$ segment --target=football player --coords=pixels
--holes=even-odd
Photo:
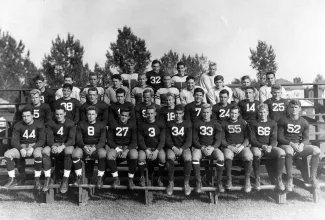
[[[81,158],[92,158],[98,160],[98,170],[97,183],[95,187],[102,188],[103,184],[103,176],[105,171],[106,165],[106,151],[104,148],[106,140],[106,125],[96,120],[97,116],[97,108],[94,106],[87,106],[87,121],[82,121],[77,125],[76,140],[76,144],[78,147],[73,150],[72,155],[73,165],[77,176],[74,185],[79,186],[82,180],[82,167]],[[93,175],[93,172],[95,161],[88,161],[86,164],[86,178],[91,179]]]
[[[99,80],[97,74],[93,73],[90,73],[89,76],[89,85],[88,85],[81,90],[80,95],[80,102],[81,104],[85,103],[88,99],[87,95],[88,93],[88,89],[94,87],[96,87],[98,92],[98,98],[99,100],[103,100],[104,94],[104,88],[99,86],[98,85]]]
[[[27,106],[22,109],[22,121],[15,124],[13,130],[13,134],[11,144],[11,149],[7,150],[4,155],[6,162],[7,169],[9,177],[9,181],[4,187],[8,189],[17,185],[17,181],[15,177],[15,165],[13,159],[23,159],[31,157],[35,158],[34,159],[35,189],[40,190],[42,187],[40,182],[40,178],[42,169],[42,151],[45,144],[45,129],[44,124],[39,121],[33,119],[33,109],[29,106]],[[26,176],[25,172],[23,169],[21,175]]]
[[[131,190],[135,187],[133,179],[136,170],[138,157],[137,144],[137,131],[136,124],[130,120],[131,114],[129,109],[120,109],[119,119],[117,124],[112,124],[108,129],[107,141],[108,145],[106,149],[107,153],[107,164],[111,172],[114,179],[113,188],[116,188],[120,183],[117,170],[117,164],[126,160],[128,164],[129,168],[128,179],[128,186]]]
[[[77,87],[73,86],[72,92],[71,94],[71,98],[76,98],[74,99],[80,100],[80,89]],[[73,79],[72,75],[67,75],[69,74],[65,75],[64,76],[64,84],[69,84],[73,85]],[[55,98],[56,100],[61,98],[63,97],[63,93],[62,88],[61,88],[57,90],[55,94]]]
[[[196,88],[200,88],[203,89],[199,86],[195,86],[195,78],[191,76],[188,76],[186,79],[186,88],[182,89],[180,93],[180,96],[181,104],[185,105],[190,103],[194,101],[194,91]],[[206,97],[205,93],[207,93],[204,91],[203,103],[204,101],[206,104]]]
[[[254,91],[255,91],[253,87],[246,87],[245,91],[246,99],[241,101],[238,103],[238,107],[240,108],[242,118],[247,122],[249,123],[252,121],[256,120],[258,116],[257,110],[259,105],[259,102],[254,99],[255,96]]]
[[[162,107],[160,111],[160,116],[159,118],[166,123],[170,123],[169,122],[174,120],[175,118],[175,110],[174,112],[175,104],[175,100],[173,94],[169,93],[167,93],[166,96],[167,102],[167,106]]]
[[[140,186],[145,187],[145,181],[144,172],[146,161],[148,166],[149,177],[151,177],[154,169],[154,165],[158,162],[159,167],[157,183],[158,186],[163,187],[162,177],[165,170],[166,155],[164,150],[166,134],[165,128],[165,124],[161,121],[156,121],[156,110],[154,105],[152,105],[147,107],[146,114],[146,122],[139,124],[138,135],[138,146],[139,148],[138,165],[140,173]],[[147,183],[150,184],[151,180]]]
[[[132,91],[136,86],[138,82],[138,73],[135,73],[135,61],[132,59],[127,59],[126,62],[126,73],[121,74],[121,76],[123,80],[123,85],[129,89],[129,91]]]
[[[54,91],[50,88],[45,86],[45,80],[43,76],[39,75],[38,75],[34,77],[33,80],[35,84],[37,89],[40,90],[41,93],[40,96],[41,103],[46,103],[50,105],[52,108],[53,103],[55,100],[55,95]]]
[[[135,106],[136,121],[138,125],[146,120],[146,110],[148,106],[155,105],[156,111],[156,120],[158,120],[158,116],[160,115],[160,106],[155,104],[153,101],[154,96],[154,92],[151,90],[147,89],[143,91],[143,101],[142,103]]]
[[[183,162],[184,172],[184,187],[185,195],[189,195],[191,192],[189,182],[191,170],[191,165],[192,157],[190,148],[192,145],[192,126],[190,121],[183,121],[184,113],[184,107],[179,104],[174,108],[175,114],[175,120],[171,121],[167,126],[166,135],[166,168],[167,166],[169,184],[166,190],[168,195],[172,195],[174,186],[174,172],[175,168],[174,161],[178,160]]]
[[[222,125],[224,133],[224,137],[221,142],[225,159],[226,179],[227,177],[225,188],[229,190],[232,188],[232,176],[231,178],[232,161],[234,157],[238,157],[244,162],[245,178],[245,185],[244,189],[247,193],[251,191],[250,174],[251,174],[252,166],[253,155],[248,146],[249,142],[248,139],[249,131],[248,127],[247,122],[239,118],[240,110],[238,106],[233,106],[230,110],[230,116],[228,121],[223,121]]]
[[[224,77],[220,75],[218,75],[214,77],[214,79],[215,87],[213,88],[214,92],[214,102],[212,103],[213,105],[220,102],[219,97],[219,95],[220,91],[225,89],[227,90],[229,94],[228,103],[230,104],[232,101],[232,89],[227,86],[224,85]]]
[[[180,104],[180,100],[178,88],[172,87],[171,82],[171,76],[166,74],[166,75],[163,76],[164,87],[157,90],[155,98],[156,105],[167,106],[167,98],[166,94],[169,93],[170,93],[174,96],[175,102],[175,104]]]
[[[280,118],[286,117],[287,108],[288,102],[286,99],[281,98],[282,92],[282,86],[278,85],[279,84],[275,84],[271,86],[271,88],[272,98],[267,99],[264,103],[268,105],[269,111],[269,117],[276,122],[278,122]]]
[[[206,91],[207,101],[211,104],[215,103],[214,96],[214,89],[215,85],[214,83],[214,79],[216,75],[217,68],[217,64],[215,62],[211,62],[209,65],[209,70],[207,73],[203,73],[200,77],[200,83],[199,85]]]
[[[234,106],[233,104],[229,104],[228,102],[229,98],[229,91],[225,89],[222,89],[219,94],[219,98],[220,102],[213,105],[212,110],[212,118],[217,120],[220,124],[222,121],[226,121],[230,118],[229,117],[230,108]]]
[[[195,190],[197,194],[202,192],[201,186],[202,187],[201,177],[200,170],[200,161],[202,157],[217,161],[216,162],[217,177],[216,175],[217,182],[217,187],[219,192],[224,192],[224,189],[222,185],[222,174],[224,166],[224,156],[221,150],[219,149],[222,137],[222,129],[220,124],[216,121],[211,119],[212,109],[210,104],[205,104],[202,108],[202,120],[197,121],[193,126],[193,137],[192,160],[194,173],[196,180],[196,186]]]
[[[253,156],[253,169],[255,174],[256,184],[256,189],[260,191],[260,178],[259,174],[260,158],[264,155],[275,159],[275,164],[271,165],[275,167],[276,175],[276,189],[282,191],[285,189],[284,185],[282,181],[282,172],[284,167],[285,157],[285,152],[281,148],[277,147],[277,124],[272,120],[268,119],[268,107],[266,104],[262,104],[258,110],[259,116],[258,120],[254,121],[250,124],[250,133],[249,137],[251,145],[251,149]]]
[[[72,153],[74,149],[76,132],[76,127],[74,122],[70,119],[66,117],[66,110],[64,106],[60,105],[54,109],[55,119],[51,120],[46,123],[47,137],[46,139],[47,145],[42,152],[43,158],[43,162],[45,178],[45,182],[43,188],[44,192],[48,191],[50,182],[51,172],[51,155],[56,156],[60,155],[64,156],[64,170],[63,181],[60,187],[60,192],[63,193],[67,192],[68,188],[68,179],[70,174],[72,163]]]
[[[79,101],[76,99],[71,97],[71,94],[73,87],[71,84],[64,84],[62,88],[63,97],[55,101],[53,105],[55,110],[57,108],[60,106],[64,106],[64,107],[66,111],[66,116],[64,117],[71,119],[77,125],[80,119],[79,113],[81,105]]]
[[[135,105],[140,104],[142,101],[143,103],[143,91],[148,89],[153,91],[153,89],[151,87],[147,85],[147,81],[146,74],[143,73],[138,75],[138,85],[133,88],[131,94],[131,103]]]
[[[242,87],[239,88],[235,88],[233,91],[233,100],[237,103],[242,100],[246,99],[245,95],[245,91],[246,87],[252,86],[251,85],[251,78],[247,75],[246,75],[242,77],[241,80]],[[255,100],[259,101],[259,91],[255,88],[253,89],[255,90],[254,92],[255,96],[254,97]]]
[[[300,117],[301,105],[300,100],[294,99],[289,101],[288,109],[289,115],[288,117],[282,118],[278,121],[278,146],[284,150],[286,154],[285,163],[286,170],[288,177],[287,187],[287,191],[292,191],[293,187],[292,164],[292,156],[301,157],[306,157],[311,155],[310,168],[310,182],[313,188],[319,188],[318,182],[316,178],[316,174],[319,162],[319,157],[321,152],[320,148],[309,143],[309,123],[304,118]]]
[[[187,79],[186,72],[186,67],[184,62],[178,62],[177,65],[177,71],[178,73],[171,78],[171,82],[174,87],[176,87],[180,93],[182,89],[186,88],[186,77]]]
[[[155,94],[157,90],[163,87],[163,76],[166,74],[160,69],[161,67],[161,62],[158,60],[154,60],[152,63],[152,70],[146,73],[147,79],[147,84],[154,89]]]
[[[272,84],[273,86],[276,82],[275,73],[271,71],[270,71],[266,73],[266,82],[267,84],[261,87],[259,92],[260,98],[259,96],[260,102],[260,103],[264,103],[264,101],[272,97],[271,90]],[[284,88],[282,87],[281,91],[282,91],[281,97],[284,98],[286,98],[286,92]]]
[[[204,98],[203,98],[205,94],[203,89],[201,88],[196,88],[194,91],[194,101],[190,103],[185,106],[185,120],[190,120],[194,125],[194,123],[202,118],[202,106],[207,103],[202,102]]]
[[[105,102],[109,105],[116,102],[117,101],[116,96],[116,90],[120,88],[125,90],[126,95],[125,96],[125,100],[129,102],[131,101],[130,96],[130,92],[128,88],[122,85],[122,79],[120,74],[116,74],[112,76],[112,81],[113,85],[109,87],[105,90],[104,99]]]

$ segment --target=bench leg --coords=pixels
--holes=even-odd
[[[214,192],[208,192],[208,193],[210,200],[210,204],[217,204],[218,202],[218,193]]]
[[[312,191],[313,197],[313,201],[314,203],[318,203],[320,200],[320,189],[314,189],[313,187]]]
[[[153,197],[153,192],[148,190],[147,188],[145,191],[145,204],[148,205],[152,205]],[[147,184],[145,185],[150,186],[153,184],[150,182],[149,184],[149,181],[153,180],[152,179],[152,178],[151,176],[151,180],[150,180],[149,179],[149,174],[148,169],[145,170],[146,174],[145,172],[146,178],[146,182]]]
[[[79,206],[83,206],[86,205],[88,200],[89,200],[89,196],[88,189],[81,187],[79,187]],[[87,184],[88,183],[88,179],[85,176],[85,164],[82,160],[82,176],[83,180],[82,182],[83,184]]]
[[[285,204],[286,202],[286,192],[277,192],[276,195],[277,193],[276,198],[276,202],[279,204]]]
[[[46,203],[53,203],[54,201],[54,190],[55,189],[51,188],[46,192],[45,198],[46,197],[45,199]]]

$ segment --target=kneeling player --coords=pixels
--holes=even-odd
[[[201,186],[202,187],[201,177],[200,170],[200,161],[202,156],[208,158],[212,160],[216,160],[217,176],[217,185],[219,193],[224,191],[222,184],[222,175],[224,164],[224,156],[221,150],[219,149],[221,141],[222,135],[222,129],[220,124],[216,121],[211,119],[212,112],[212,108],[210,104],[206,104],[202,106],[202,120],[197,121],[193,126],[193,147],[192,151],[193,163],[194,174],[196,179],[196,186],[195,190],[198,194],[202,192]]]
[[[76,144],[78,147],[73,150],[72,154],[72,158],[75,171],[77,176],[76,181],[73,185],[77,186],[81,183],[82,177],[82,165],[80,160],[84,157],[85,158],[90,158],[98,160],[98,166],[97,187],[101,188],[103,184],[103,176],[105,171],[106,163],[106,151],[104,148],[106,140],[106,128],[104,124],[100,121],[96,121],[97,115],[97,110],[95,106],[89,106],[87,109],[87,121],[82,121],[78,124],[77,128],[76,139]],[[94,165],[95,161],[88,161],[86,164],[86,178],[91,179],[93,173]]]
[[[44,170],[45,178],[45,182],[43,187],[43,191],[47,191],[49,188],[50,179],[51,171],[51,160],[50,155],[59,156],[61,155],[64,156],[64,168],[63,181],[60,187],[60,192],[63,193],[67,192],[68,188],[68,179],[70,174],[72,163],[72,153],[74,149],[76,129],[74,122],[70,119],[66,117],[66,111],[64,106],[57,106],[55,110],[55,119],[51,120],[46,124],[47,132],[47,146],[42,150],[43,158]]]
[[[293,187],[292,164],[292,156],[301,157],[306,157],[311,155],[310,168],[310,181],[314,189],[315,188],[320,188],[316,178],[316,174],[319,162],[319,156],[321,152],[320,148],[309,143],[309,123],[303,118],[299,114],[301,110],[301,104],[299,100],[294,99],[290,101],[288,106],[289,112],[289,117],[281,118],[278,122],[278,139],[279,147],[283,149],[286,154],[285,163],[286,171],[288,176],[287,191],[292,191]]]
[[[138,141],[139,153],[138,162],[140,174],[140,186],[144,187],[145,185],[144,170],[146,162],[149,164],[147,165],[149,173],[149,178],[152,175],[154,168],[155,163],[158,163],[159,167],[157,185],[163,187],[162,176],[165,170],[165,166],[166,156],[165,152],[163,148],[165,145],[165,139],[166,135],[164,122],[156,121],[156,109],[154,105],[147,107],[146,114],[146,121],[139,125],[138,137]],[[151,180],[147,183],[150,184]]]
[[[33,156],[34,160],[35,178],[35,189],[39,190],[41,189],[40,178],[42,167],[42,152],[45,142],[45,129],[43,123],[40,122],[33,119],[33,109],[29,107],[26,107],[21,111],[23,120],[14,125],[13,134],[11,145],[11,149],[7,150],[4,155],[6,162],[7,169],[9,177],[9,182],[3,187],[10,188],[17,185],[17,181],[15,177],[15,165],[13,159],[23,159],[28,158]],[[24,169],[22,175],[25,176]]]
[[[138,151],[136,150],[137,144],[137,133],[136,126],[135,122],[130,120],[131,114],[129,109],[121,109],[118,122],[113,124],[108,129],[108,136],[107,140],[108,144],[107,151],[107,163],[114,178],[113,188],[116,188],[120,183],[118,176],[117,167],[117,163],[127,160],[129,168],[129,172],[128,176],[129,178],[128,185],[131,190],[135,187],[133,180],[136,169],[138,156]]]
[[[191,170],[191,163],[192,157],[190,148],[192,143],[192,130],[190,121],[183,121],[184,113],[184,108],[181,104],[175,106],[175,120],[174,120],[167,124],[166,139],[166,145],[167,151],[166,150],[167,160],[166,167],[167,165],[169,183],[167,189],[167,195],[173,195],[174,179],[174,161],[178,159],[182,161],[184,166],[184,187],[185,195],[189,195],[191,191],[189,185],[189,181]]]
[[[245,179],[245,189],[244,187],[245,192],[251,192],[250,173],[251,173],[253,156],[248,146],[248,127],[247,123],[243,119],[239,119],[240,111],[239,106],[235,106],[230,109],[230,117],[228,121],[224,121],[222,124],[225,138],[222,139],[222,143],[225,160],[226,175],[227,179],[226,185],[226,189],[230,190],[232,187],[232,176],[231,178],[232,161],[236,155],[237,156],[244,161]]]
[[[284,167],[285,153],[281,148],[277,147],[277,124],[272,120],[268,119],[268,106],[265,104],[261,104],[258,111],[259,115],[259,120],[253,121],[250,125],[250,134],[251,150],[253,154],[253,168],[255,173],[256,183],[256,189],[260,191],[260,179],[259,174],[260,158],[264,155],[276,159],[276,163],[274,164],[276,172],[276,189],[282,191],[285,189],[284,185],[282,181],[282,172]]]

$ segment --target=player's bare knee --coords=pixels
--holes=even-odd
[[[101,149],[98,149],[97,155],[98,153],[98,158],[101,159],[106,158],[107,153],[105,149],[103,148],[99,148]]]
[[[128,154],[129,159],[133,159],[131,160],[136,159],[138,159],[138,155],[139,157],[138,152],[136,149],[131,149]]]
[[[35,149],[34,149],[33,153],[33,157],[36,158],[42,158],[42,148],[37,148]]]
[[[51,147],[47,146],[43,148],[42,153],[43,156],[50,156],[51,151]]]
[[[82,149],[78,148],[77,148],[73,150],[72,155],[72,159],[77,160],[81,158],[82,158],[83,154],[83,153]]]
[[[313,156],[320,155],[321,153],[321,151],[319,147],[312,145],[311,146],[313,150],[312,153]]]
[[[107,160],[116,160],[117,154],[117,153],[115,149],[108,149],[107,151],[107,155],[106,156]]]
[[[64,155],[72,155],[72,153],[74,149],[74,147],[72,146],[67,146],[64,150]]]

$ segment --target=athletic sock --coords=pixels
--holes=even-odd
[[[175,165],[173,160],[168,160],[166,164],[167,169],[168,173],[168,180],[170,181],[174,181],[174,175]]]
[[[293,174],[292,176],[292,165],[293,167],[292,163],[293,163],[292,155],[288,154],[287,153],[285,160],[285,164],[286,170],[288,177],[292,178]]]

